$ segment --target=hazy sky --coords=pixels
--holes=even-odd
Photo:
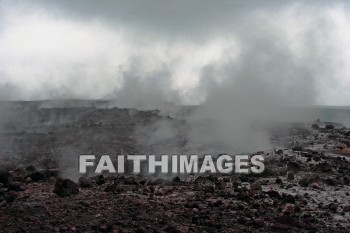
[[[130,96],[144,98],[148,96],[189,104],[199,103],[216,91],[223,88],[238,92],[246,90],[252,92],[278,92],[278,96],[285,95],[295,103],[338,105],[350,105],[350,11],[346,1],[283,1],[223,0],[219,1],[195,0],[162,1],[158,0],[93,1],[89,0],[32,1],[0,0],[0,99],[22,99],[26,100],[56,98],[116,98]]]

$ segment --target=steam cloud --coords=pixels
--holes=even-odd
[[[144,94],[152,93],[151,97],[184,104],[196,104],[204,102],[214,86],[219,88],[228,84],[238,90],[249,88],[252,83],[260,93],[269,93],[269,89],[266,85],[274,86],[273,90],[288,95],[289,102],[300,103],[338,105],[349,105],[349,70],[345,65],[350,55],[348,45],[350,21],[348,15],[348,5],[344,2],[336,2],[332,4],[316,1],[302,4],[290,0],[282,4],[275,1],[267,1],[264,5],[243,1],[232,3],[226,1],[216,2],[181,1],[170,4],[154,1],[140,3],[131,1],[102,2],[97,4],[92,1],[29,1],[25,3],[17,1],[1,1],[0,32],[0,99],[15,100],[52,99],[63,98],[112,98],[133,90],[127,99],[134,98],[139,92],[139,99],[144,101]],[[131,83],[143,83],[135,86]]]
[[[30,1],[26,2],[0,1],[0,99],[7,100],[70,99],[114,99],[116,106],[150,109],[158,108],[170,114],[164,103],[173,102],[177,104],[203,105],[186,118],[190,126],[186,132],[188,142],[184,148],[187,152],[199,149],[200,145],[212,145],[213,153],[219,150],[238,151],[253,150],[269,145],[268,134],[252,123],[273,121],[281,119],[295,120],[304,117],[302,113],[283,112],[280,107],[314,105],[349,105],[350,70],[346,63],[350,58],[350,29],[349,6],[344,0],[331,3],[324,1],[311,1],[304,3],[293,1],[265,1],[261,4],[254,1],[198,1],[194,0],[169,3],[158,1],[106,1],[102,2],[86,1]],[[161,121],[147,131],[139,129],[141,143],[152,145],[155,139],[172,139],[180,133],[178,127]],[[179,152],[177,145],[171,145],[170,152]],[[211,127],[203,127],[202,122],[210,122]]]

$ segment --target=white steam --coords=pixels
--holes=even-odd
[[[349,41],[350,21],[347,7],[339,4],[320,6],[288,4],[270,11],[259,7],[240,13],[239,17],[229,18],[221,27],[228,29],[219,31],[214,35],[204,35],[201,40],[196,40],[190,35],[187,40],[182,37],[173,39],[151,30],[146,34],[147,28],[141,31],[120,20],[111,22],[101,17],[81,18],[66,14],[63,9],[34,4],[30,7],[5,1],[0,3],[2,8],[0,22],[0,99],[17,99],[98,98],[110,98],[124,96],[125,91],[124,86],[130,90],[130,83],[142,83],[132,89],[133,96],[126,99],[137,98],[137,93],[141,93],[138,98],[142,100],[148,99],[142,94],[152,92],[151,98],[161,98],[165,101],[173,101],[186,104],[197,104],[203,102],[211,91],[211,87],[233,85],[235,79],[252,79],[247,84],[253,83],[258,79],[275,86],[274,91],[287,91],[292,102],[298,102],[301,97],[313,104],[347,105],[350,93],[346,91],[350,85],[349,69],[346,63],[350,57]],[[159,97],[153,94],[161,92]],[[307,82],[307,86],[301,85]]]

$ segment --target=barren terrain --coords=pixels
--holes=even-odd
[[[146,149],[153,151],[157,148],[144,148],[137,144],[133,132],[136,127],[149,125],[156,121],[165,120],[183,127],[185,120],[164,115],[157,111],[142,111],[131,109],[109,108],[88,104],[82,107],[43,107],[41,102],[16,102],[11,104],[2,102],[0,141],[0,232],[272,232],[350,232],[350,131],[339,124],[323,122],[282,124],[270,129],[271,139],[277,146],[268,150],[251,152],[251,154],[261,154],[265,157],[266,171],[261,175],[192,175],[188,177],[158,177],[123,175],[109,175],[78,178],[73,169],[78,169],[75,157],[81,153],[88,154],[137,154]],[[181,148],[187,141],[180,138],[174,143]]]

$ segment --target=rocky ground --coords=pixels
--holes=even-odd
[[[140,111],[124,109],[97,109],[93,107],[58,109],[39,109],[20,104],[1,114],[2,124],[0,142],[1,147],[0,186],[0,232],[281,232],[350,232],[350,131],[337,124],[317,121],[313,124],[297,124],[281,125],[271,129],[272,140],[277,146],[271,150],[255,152],[264,156],[267,169],[262,175],[195,175],[187,177],[168,179],[123,175],[82,177],[76,182],[62,178],[62,163],[59,159],[64,153],[79,146],[81,150],[106,153],[124,148],[126,154],[136,154],[138,149],[129,129],[138,124],[147,124],[155,119],[173,119],[161,116],[158,111]],[[81,145],[81,140],[100,142]],[[89,138],[90,132],[94,132],[95,137]]]

